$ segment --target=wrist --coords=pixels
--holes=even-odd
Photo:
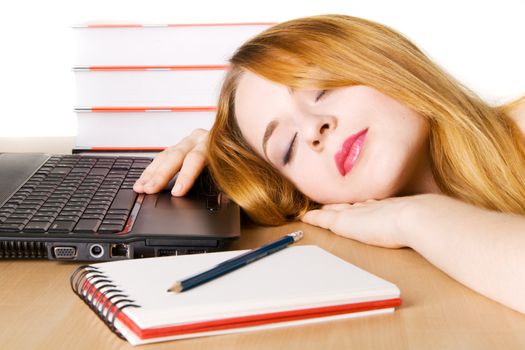
[[[424,194],[410,197],[410,198],[401,209],[399,216],[398,227],[401,243],[405,246],[415,249],[417,239],[421,237],[421,229],[424,225],[429,212],[431,212],[433,207],[443,196],[434,194]]]

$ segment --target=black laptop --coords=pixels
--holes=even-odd
[[[226,249],[229,243],[240,236],[240,211],[237,205],[217,189],[206,170],[202,173],[189,193],[183,197],[173,197],[168,188],[160,193],[147,195],[134,193],[132,186],[152,159],[147,157],[92,155],[54,155],[38,153],[0,153],[0,259],[28,259],[32,258],[71,261],[101,261],[209,252]]]

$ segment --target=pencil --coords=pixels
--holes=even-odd
[[[166,291],[169,292],[180,293],[203,284],[251,263],[278,251],[297,241],[303,237],[303,231],[295,231],[275,241],[254,249],[225,261],[205,271],[176,282]]]

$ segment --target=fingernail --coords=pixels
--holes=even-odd
[[[182,183],[178,181],[177,181],[173,189],[172,190],[172,194],[176,195],[180,193],[182,189]]]

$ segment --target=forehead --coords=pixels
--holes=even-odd
[[[251,72],[245,71],[241,76],[238,83],[234,99],[234,104],[235,116],[241,132],[246,140],[259,154],[263,153],[261,144],[266,127],[271,121],[279,119],[279,116],[283,114],[290,103],[290,95],[286,86],[265,79]]]

